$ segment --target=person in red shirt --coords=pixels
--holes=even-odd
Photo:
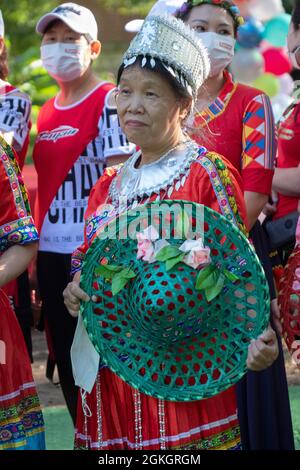
[[[277,201],[273,218],[275,220],[285,216],[299,209],[300,191],[300,168],[298,168],[300,164],[299,148],[300,136],[300,105],[298,92],[296,89],[294,102],[289,106],[279,124],[278,133],[278,152],[277,165],[273,182],[273,189],[277,196]],[[300,69],[300,3],[297,3],[293,13],[287,43],[291,60],[295,69]]]
[[[114,99],[114,85],[100,80],[93,71],[93,64],[100,54],[101,44],[98,40],[98,28],[94,15],[90,10],[75,3],[64,3],[42,17],[37,24],[37,32],[42,35],[41,56],[43,65],[59,86],[59,93],[41,108],[37,123],[37,136],[34,148],[33,157],[38,176],[38,189],[35,219],[40,236],[40,242],[37,263],[37,273],[42,303],[42,309],[46,322],[46,331],[50,332],[52,346],[58,370],[60,383],[71,415],[75,423],[77,394],[74,383],[70,358],[70,350],[77,322],[70,317],[63,303],[62,292],[70,280],[71,254],[83,239],[84,214],[90,191],[107,166],[113,165],[127,158],[133,148],[120,129]]]
[[[277,320],[279,314],[267,241],[257,220],[268,199],[271,190],[276,150],[275,125],[269,98],[262,92],[251,87],[235,83],[226,69],[232,61],[237,31],[243,21],[237,7],[232,0],[187,0],[176,14],[198,34],[208,51],[211,63],[210,75],[198,94],[196,112],[186,125],[193,138],[207,147],[225,156],[239,172],[242,178],[242,190],[244,194],[249,224],[252,229],[250,233],[257,253],[264,267],[268,279],[273,307]],[[290,449],[294,448],[291,417],[283,355],[281,350],[279,358],[268,370],[254,374],[250,372],[238,385],[238,391],[240,422],[244,449]],[[261,411],[261,400],[268,389],[268,398]]]
[[[31,115],[31,101],[28,95],[12,85],[7,81],[9,73],[8,58],[8,53],[4,37],[5,30],[3,17],[0,9],[0,134],[4,137],[5,141],[13,147],[20,168],[22,171],[29,144],[29,134],[31,126],[30,113]],[[32,360],[32,346],[31,331],[32,315],[28,272],[27,271],[4,287],[4,289],[10,300],[20,324],[31,360]]]
[[[28,147],[29,141],[29,133],[31,126],[30,116],[31,112],[31,101],[28,95],[12,85],[7,80],[9,73],[7,48],[4,41],[4,22],[0,9],[0,133],[5,139],[15,150],[19,165],[21,170],[23,168]]]
[[[30,361],[20,327],[18,323],[9,301],[2,288],[22,273],[26,268],[37,250],[38,235],[30,211],[27,194],[19,168],[15,153],[0,135],[0,277],[0,401],[1,405],[0,422],[0,451],[7,450],[45,450],[44,422],[32,374]]]

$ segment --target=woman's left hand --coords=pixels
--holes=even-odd
[[[270,367],[277,358],[279,353],[278,343],[275,331],[274,331],[270,325],[256,340],[252,340],[248,348],[247,368],[254,371],[260,371]]]

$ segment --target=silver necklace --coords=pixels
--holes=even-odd
[[[109,195],[114,205],[120,205],[120,199],[126,199],[126,203],[130,204],[135,200],[149,198],[156,193],[158,200],[161,191],[165,190],[169,198],[174,189],[178,190],[180,186],[184,184],[188,175],[191,164],[198,157],[199,147],[194,141],[188,139],[181,142],[169,150],[156,161],[149,164],[146,164],[139,168],[134,167],[141,155],[141,151],[135,152],[119,170],[110,187]]]

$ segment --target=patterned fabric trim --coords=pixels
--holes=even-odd
[[[237,425],[227,430],[210,436],[206,438],[193,440],[183,446],[173,445],[172,442],[167,445],[167,449],[178,450],[241,450],[241,446],[240,427]],[[75,450],[82,450],[97,449],[100,443],[90,443],[88,447],[86,443],[89,438],[76,432],[75,435],[75,441],[74,446]],[[126,448],[130,448],[134,449],[134,443],[129,444],[128,440],[120,438],[116,444],[121,445],[126,443]],[[143,448],[147,448],[146,442]],[[151,448],[153,448],[153,444],[151,444]],[[168,437],[165,438],[168,442]],[[107,450],[109,450],[108,446]]]
[[[39,406],[39,398],[34,394],[24,398],[13,405],[8,405],[6,408],[2,403],[0,414],[0,450],[17,449],[23,448],[25,449],[30,446],[28,441],[34,436],[43,435],[44,431],[44,423],[42,413]],[[43,444],[43,439],[40,440]]]
[[[207,172],[209,176],[223,215],[228,220],[233,223],[248,237],[248,232],[240,216],[234,194],[233,185],[231,179],[229,170],[222,160],[219,155],[213,152],[209,152],[205,155],[200,155],[197,161],[197,163],[201,164]]]
[[[230,74],[225,74],[226,83],[225,86],[227,90],[225,94],[221,93],[219,97],[217,97],[215,101],[208,106],[202,111],[195,114],[194,119],[194,127],[203,127],[224,113],[227,107],[230,102],[233,95],[236,92],[237,86],[232,80]]]
[[[111,205],[102,205],[97,208],[96,212],[91,215],[85,222],[86,234],[88,245],[90,246],[93,239],[96,234],[100,232],[105,224],[109,223],[112,219],[116,217],[118,211]],[[79,248],[72,253],[71,268],[71,274],[72,276],[77,272],[81,270],[85,255]]]
[[[252,166],[252,168],[260,168],[273,170],[277,146],[275,136],[275,126],[271,102],[267,96],[262,94],[253,98],[246,107],[243,118],[243,153],[242,155],[243,169]]]
[[[1,155],[0,157],[2,161],[10,182],[11,187],[13,195],[15,200],[15,204],[19,218],[23,218],[31,214],[31,212],[27,193],[21,173],[16,159],[12,150],[3,138],[0,137]],[[1,153],[3,149],[4,153]]]
[[[183,447],[175,447],[172,449],[179,450],[179,449],[186,450],[241,450],[241,446],[240,427],[236,426],[223,432],[210,437],[209,438],[196,441],[187,444]]]
[[[203,127],[205,126],[225,112],[230,101],[237,88],[237,84],[232,82],[232,88],[224,97],[220,95],[215,100],[215,101],[208,106],[202,111],[200,113],[196,113],[194,117],[194,127]]]
[[[32,218],[31,216],[27,216],[4,225],[0,227],[0,253],[4,252],[9,247],[16,244],[21,245],[25,245],[33,242],[38,240],[38,234]]]
[[[83,262],[85,257],[85,253],[84,253],[78,249],[73,252],[71,260],[71,276],[73,276],[77,273],[75,272],[81,271]]]

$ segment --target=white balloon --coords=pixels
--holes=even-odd
[[[185,0],[158,0],[154,5],[151,10],[150,9],[149,15],[156,15],[169,14],[173,15],[183,4]]]
[[[274,116],[275,118],[275,122],[278,122],[281,118],[284,112],[291,103],[292,103],[293,99],[291,96],[286,95],[282,93],[279,93],[279,94],[272,98],[271,97],[271,102]]]
[[[230,68],[234,78],[234,80],[243,83],[252,83],[257,78],[264,72],[265,62],[263,56],[258,48],[246,49],[240,48],[235,54],[232,62]]]
[[[280,93],[286,95],[292,95],[294,87],[294,82],[292,78],[289,73],[286,73],[278,77],[279,78],[280,86]]]
[[[282,0],[250,0],[249,5],[249,10],[252,16],[256,17],[262,21],[267,21],[274,17],[284,13],[284,9],[282,4]]]

